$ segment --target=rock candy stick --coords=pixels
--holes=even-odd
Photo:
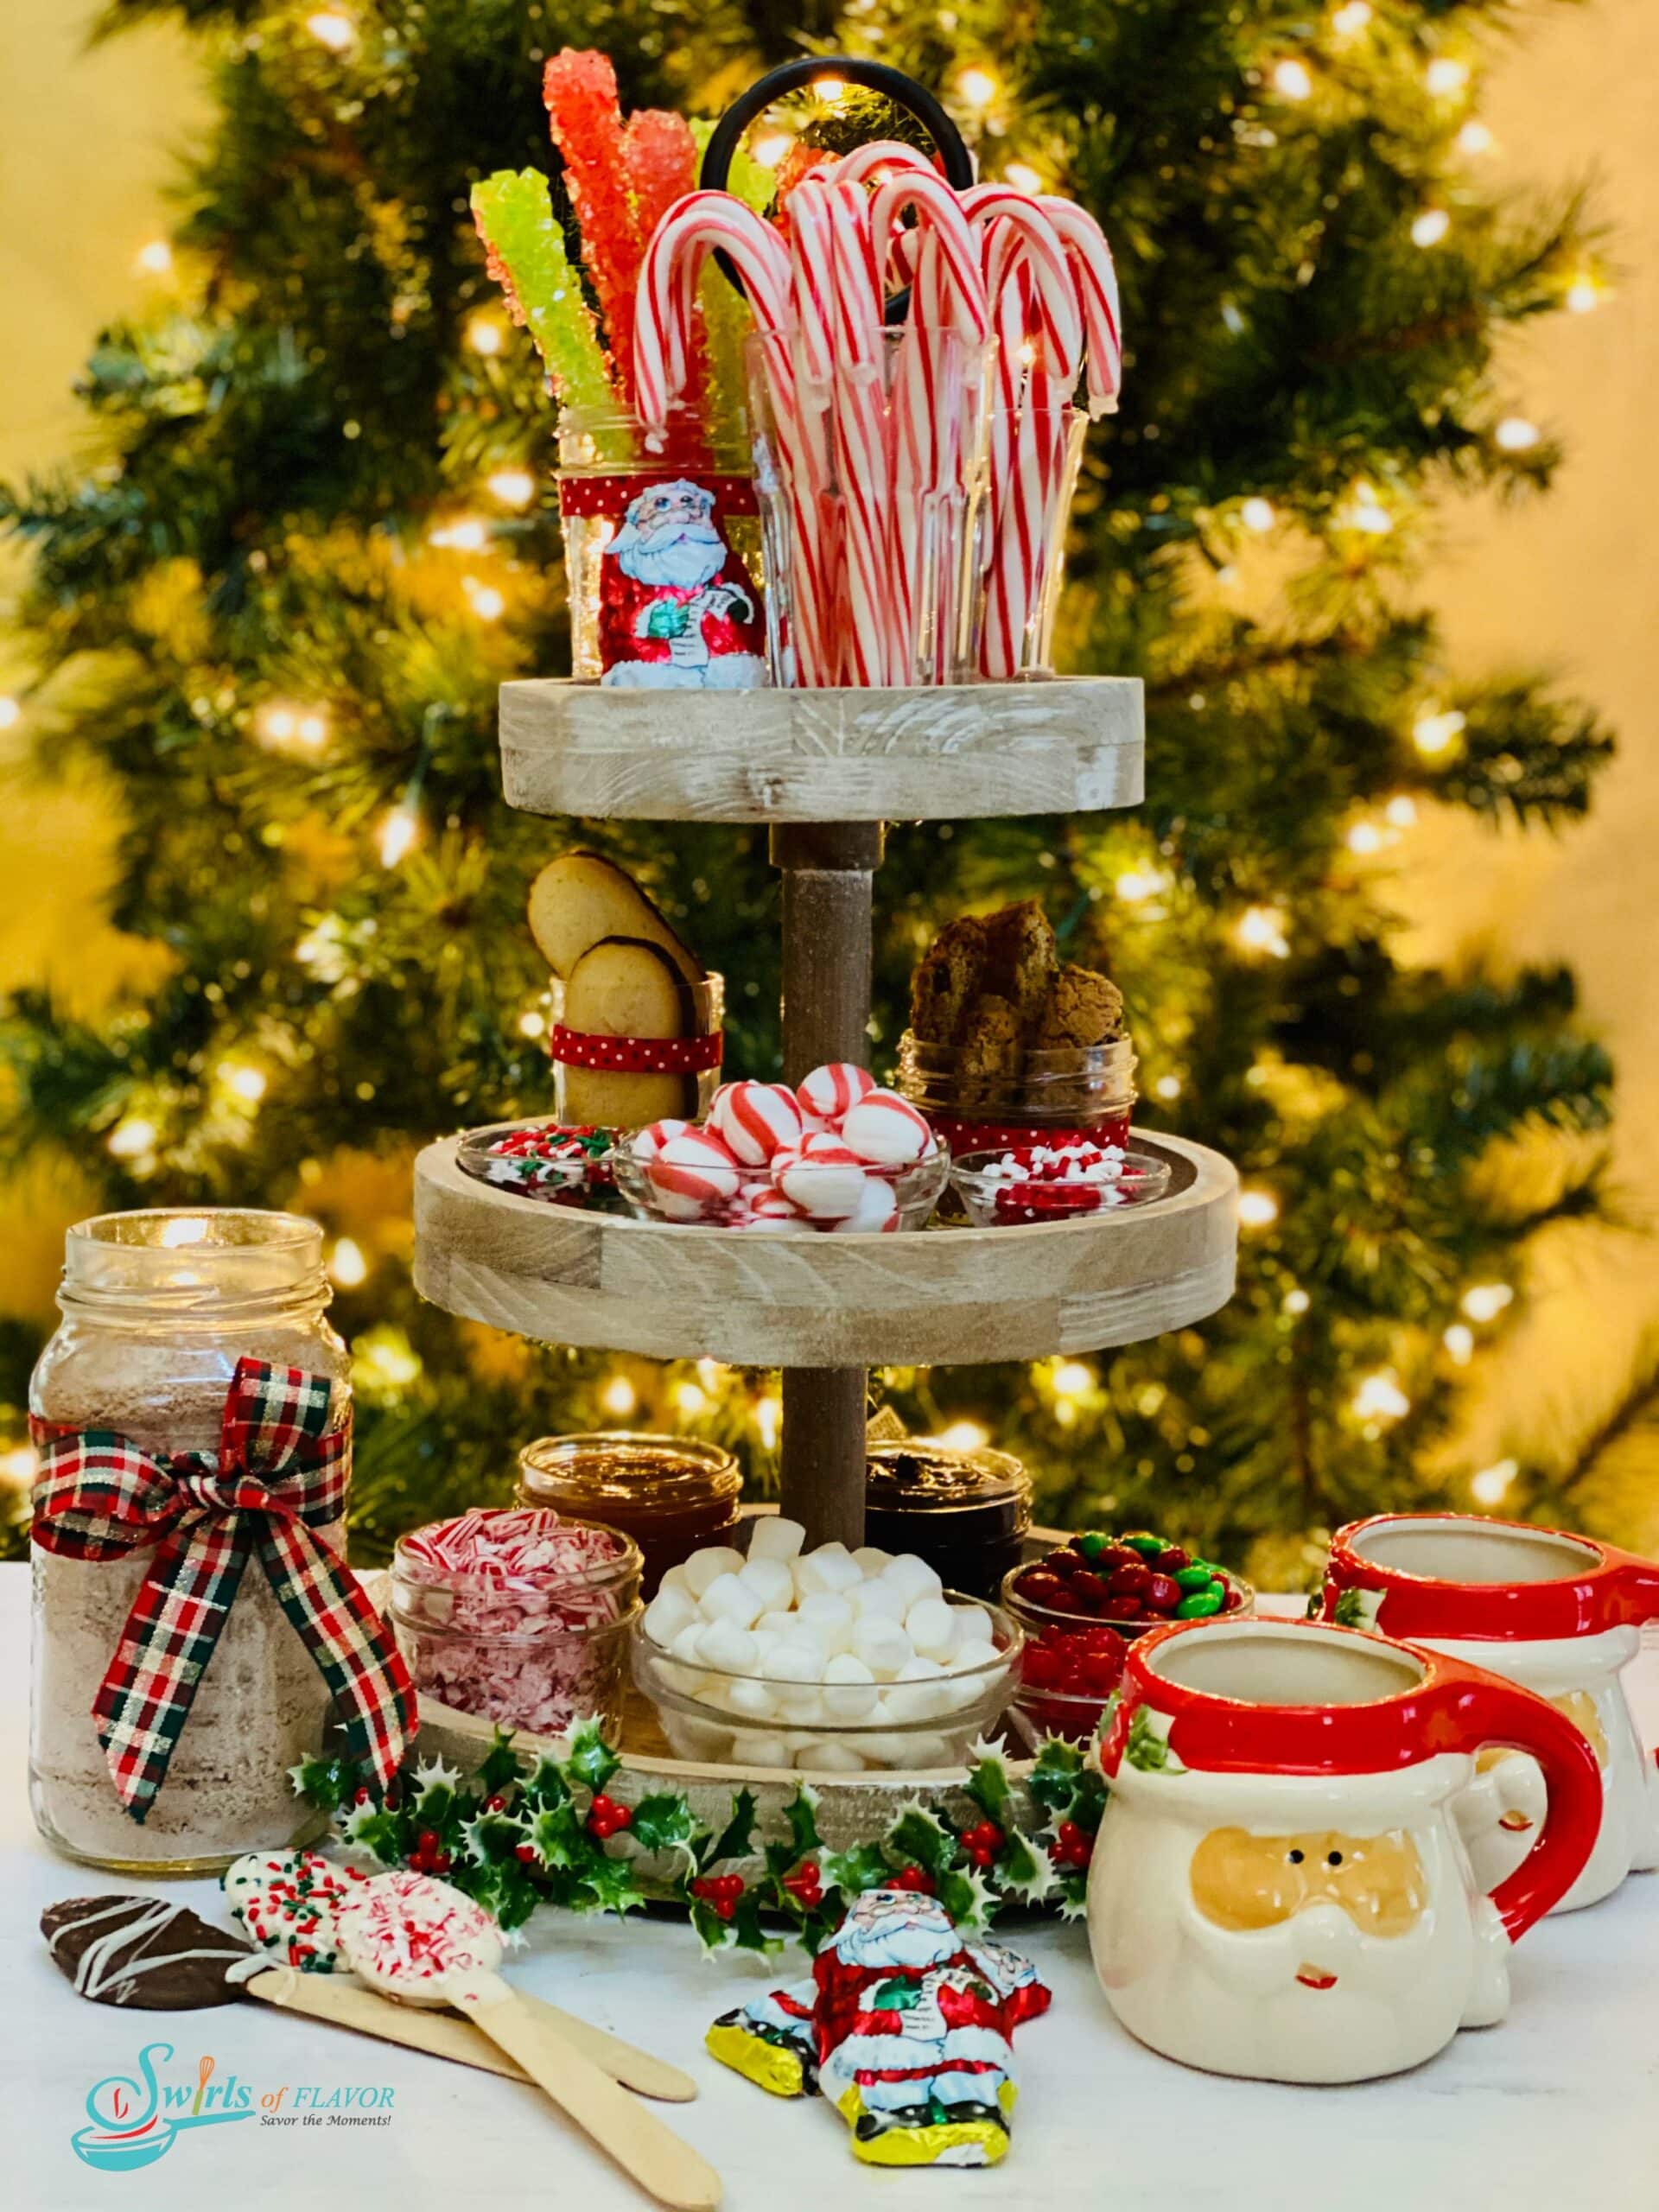
[[[563,159],[567,187],[582,234],[583,260],[598,296],[624,400],[632,397],[632,323],[643,237],[632,200],[625,162],[624,137],[613,65],[603,53],[564,48],[545,64],[543,90],[552,137]]]
[[[502,285],[514,321],[528,326],[560,404],[606,410],[615,404],[608,365],[552,208],[548,179],[537,170],[499,172],[474,185],[470,200],[474,220],[487,251],[491,275]]]

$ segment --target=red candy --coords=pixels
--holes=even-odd
[[[1122,1637],[1104,1625],[1071,1630],[1048,1625],[1027,1644],[1021,1656],[1019,1710],[1039,1732],[1080,1741],[1094,1734],[1106,1701],[1119,1685],[1123,1670],[1125,1649]]]
[[[1119,1538],[1088,1531],[1020,1569],[1010,1586],[1017,1611],[1021,1603],[1043,1613],[1065,1616],[1081,1625],[1090,1620],[1109,1622],[1133,1635],[1158,1622],[1236,1611],[1244,1604],[1244,1592],[1231,1578],[1192,1556],[1187,1549],[1138,1529]],[[1044,1688],[1053,1684],[1040,1656],[1027,1680]]]

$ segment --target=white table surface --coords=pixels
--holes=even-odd
[[[1118,2027],[1094,1982],[1083,1927],[1048,1923],[1018,1933],[1055,1993],[1052,2011],[1017,2034],[1023,2089],[1008,2159],[992,2172],[870,2171],[852,2161],[843,2123],[821,2100],[778,2101],[715,2063],[701,2047],[706,2024],[751,1991],[798,1970],[799,1956],[704,1960],[683,1923],[633,1916],[626,1924],[544,1914],[512,1966],[516,1980],[683,2066],[701,2084],[696,2104],[654,2107],[721,2170],[730,2212],[826,2212],[863,2204],[938,2212],[958,2200],[1045,2212],[1073,2201],[1119,2212],[1524,2212],[1589,2201],[1601,2212],[1659,2209],[1659,1878],[1637,1877],[1601,1906],[1541,1924],[1516,1949],[1510,2020],[1464,2034],[1423,2069],[1382,2082],[1322,2090],[1232,2081],[1195,2073],[1142,2049]],[[25,2212],[244,2212],[289,2204],[314,2212],[539,2208],[633,2212],[647,2202],[531,2088],[248,2002],[187,2014],[141,2013],[81,2001],[49,1961],[36,1925],[42,1906],[68,1896],[147,1886],[225,1919],[215,1883],[143,1885],[63,1862],[35,1836],[26,1803],[27,1573],[0,1567],[0,1677],[10,1686],[0,1729],[5,1783],[0,1834],[5,2009],[0,2016],[0,2083],[21,2154]],[[116,2175],[84,2167],[69,2147],[94,2080],[135,2071],[141,2045],[172,2043],[175,2071],[193,2079],[201,2054],[261,2092],[307,2083],[391,2086],[395,2094],[388,2127],[273,2129],[254,2120],[181,2135],[152,2168]],[[1659,1645],[1631,1669],[1647,1741],[1659,1738]]]

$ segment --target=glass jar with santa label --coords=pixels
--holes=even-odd
[[[565,408],[560,418],[558,486],[572,629],[573,675],[614,688],[738,690],[760,686],[767,680],[759,518],[747,445],[692,408],[671,409],[666,429],[654,435],[629,410]]]

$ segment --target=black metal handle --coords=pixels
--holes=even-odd
[[[699,173],[701,188],[724,189],[734,156],[747,128],[772,102],[818,79],[834,79],[880,93],[911,115],[930,136],[941,159],[945,181],[960,192],[975,183],[974,161],[956,124],[934,94],[904,73],[887,64],[850,56],[807,57],[783,64],[763,76],[726,110],[707,145]],[[725,276],[741,294],[745,289],[741,275],[723,251],[715,256]],[[888,308],[888,315],[902,314],[906,295],[900,295]]]

